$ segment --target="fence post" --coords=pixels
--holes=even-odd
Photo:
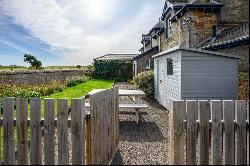
[[[236,109],[236,118],[235,116],[236,124],[236,134],[235,138],[236,138],[235,142],[236,150],[235,157],[236,163],[234,164],[239,165],[246,165],[247,163],[246,153],[247,155],[246,147],[247,149],[246,140],[246,101],[236,101],[235,105]]]
[[[184,115],[186,111],[186,108],[185,101],[174,101],[171,103],[170,116],[169,122],[170,124],[170,140],[169,155],[169,159],[170,165],[183,165],[184,163],[184,134],[185,124],[184,119],[185,119]]]
[[[249,165],[249,145],[250,147],[249,142],[249,100],[247,103],[247,165]]]
[[[235,153],[234,140],[234,121],[235,115],[234,117],[235,111],[234,102],[233,100],[229,100],[227,101],[223,101],[223,118],[224,122],[223,139],[223,164],[226,165],[234,165],[235,163],[235,158],[234,151]]]
[[[57,125],[58,144],[58,165],[68,165],[69,163],[69,155],[68,136],[68,100],[66,99],[58,99],[57,104]]]
[[[186,134],[186,164],[189,165],[195,165],[197,164],[196,159],[196,150],[197,132],[197,127],[196,123],[198,111],[198,106],[197,101],[186,101],[186,105],[187,119],[186,123],[187,121],[186,127],[187,125]]]
[[[0,99],[0,120],[2,117],[1,113],[2,111],[2,99]],[[2,154],[1,156],[2,152],[1,154],[1,148],[0,150],[0,165],[2,165],[2,156],[1,158]],[[0,147],[2,147],[1,141],[2,143],[2,138],[0,135]],[[1,131],[2,125],[0,122],[0,133],[3,133]]]
[[[27,126],[28,118],[28,100],[24,98],[17,98],[16,101],[16,111],[17,117],[16,121],[17,131],[17,136],[18,140],[17,145],[17,164],[20,165],[28,165],[28,130]]]
[[[211,149],[212,157],[212,164],[215,165],[222,165],[222,121],[221,123],[222,117],[222,105],[220,100],[213,100],[210,102],[211,110],[212,129],[211,136],[212,134],[211,138],[212,146],[211,145],[212,151]]]
[[[199,131],[200,155],[200,165],[208,165],[209,163],[209,122],[210,116],[209,118],[210,112],[210,103],[207,101],[202,100],[198,102],[199,108],[198,106],[199,114]]]
[[[14,122],[13,118],[14,104],[14,98],[5,98],[3,101],[3,127],[4,131],[3,135],[4,139],[3,141],[4,145],[4,165],[13,165],[15,164],[15,160],[14,141]]]
[[[30,101],[30,110],[31,114],[30,123],[31,136],[30,143],[30,164],[33,165],[40,165],[42,164],[42,160],[41,141],[42,137],[41,122],[41,99],[39,98],[31,98]]]
[[[71,121],[72,147],[72,164],[75,165],[82,165],[83,163],[83,155],[84,157],[83,151],[84,153],[83,146],[83,142],[86,140],[82,137],[83,127],[83,107],[82,103],[86,101],[83,99],[72,99],[71,116]]]
[[[55,163],[55,144],[54,140],[55,138],[54,133],[55,135],[54,117],[54,99],[44,99],[44,117],[45,115],[44,124],[44,161],[45,165],[54,165]]]

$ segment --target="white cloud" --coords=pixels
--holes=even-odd
[[[50,49],[54,52],[63,52],[62,59],[58,62],[66,64],[87,64],[91,62],[93,58],[100,56],[107,53],[137,53],[141,45],[140,44],[141,34],[147,32],[156,22],[162,11],[164,0],[158,0],[158,3],[154,0],[125,0],[70,0],[2,0],[0,3],[0,9],[7,15],[13,18],[15,23],[22,26],[31,33],[34,38],[37,38],[50,46]],[[137,9],[132,9],[133,6],[126,8],[122,5],[130,1],[131,4],[140,4]],[[120,17],[125,16],[129,17],[122,22]]]

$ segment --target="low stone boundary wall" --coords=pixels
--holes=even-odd
[[[84,74],[88,75],[92,73],[94,71],[90,70],[27,70],[23,71],[19,70],[21,71],[0,71],[0,85],[13,84],[21,84],[36,85],[47,84],[55,81],[56,82],[62,82],[62,83],[75,78]]]

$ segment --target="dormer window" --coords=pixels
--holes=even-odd
[[[145,69],[150,69],[150,58],[146,58],[145,61]]]
[[[171,37],[172,33],[172,26],[171,19],[171,15],[169,15],[166,20],[166,38],[167,38]]]

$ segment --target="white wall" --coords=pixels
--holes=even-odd
[[[166,108],[169,108],[172,100],[209,100],[218,99],[225,100],[229,99],[231,100],[237,98],[238,84],[238,59],[207,53],[198,52],[185,50],[177,50],[175,51],[166,53],[165,55],[159,56],[154,58],[154,62],[155,68],[154,67],[155,79],[155,98],[160,104]],[[167,75],[167,58],[173,58],[173,75]]]
[[[168,108],[171,101],[174,100],[180,100],[181,98],[181,58],[180,51],[176,51],[176,52],[166,55],[158,57],[154,59],[155,67],[154,69],[155,73],[155,97],[158,102],[165,107]],[[173,60],[173,75],[167,75],[167,58],[172,58]],[[159,61],[159,65],[157,64],[157,60]],[[160,72],[158,74],[157,70],[158,71]]]

